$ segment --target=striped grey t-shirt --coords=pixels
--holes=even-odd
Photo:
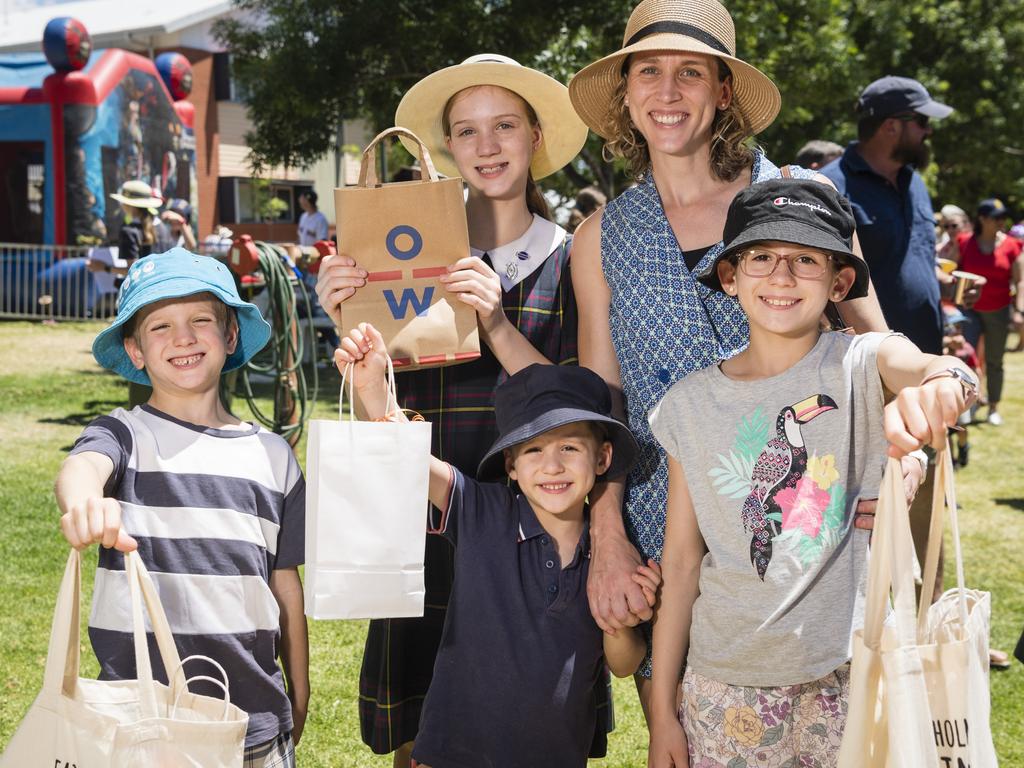
[[[301,471],[286,440],[253,424],[237,429],[215,429],[182,422],[145,404],[128,411],[120,408],[88,425],[73,447],[72,454],[91,451],[107,455],[115,466],[104,493],[121,503],[124,529],[138,541],[140,554],[156,585],[182,658],[194,654],[207,655],[222,664],[229,675],[231,700],[250,715],[246,746],[265,742],[292,728],[291,710],[277,656],[280,631],[279,608],[269,586],[270,572],[303,564],[305,487]],[[101,667],[100,679],[132,679],[136,678],[128,589],[122,553],[100,547],[88,634]],[[151,633],[149,637],[155,676],[167,680]],[[223,698],[217,687],[199,681],[189,688],[195,692]],[[212,674],[204,662],[186,663],[186,675]]]

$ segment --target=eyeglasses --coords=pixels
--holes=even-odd
[[[790,272],[795,277],[805,279],[816,279],[821,277],[826,273],[831,256],[818,252],[802,252],[785,255],[775,253],[762,249],[750,249],[739,254],[738,261],[739,266],[743,273],[750,277],[768,277],[774,273],[780,261],[785,261]]]
[[[930,119],[929,116],[916,113],[910,113],[908,114],[894,115],[893,118],[903,122],[916,122],[920,128],[924,129],[928,127]]]

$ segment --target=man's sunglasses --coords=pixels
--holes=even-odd
[[[893,115],[894,118],[902,122],[916,122],[920,128],[924,129],[928,127],[930,119],[929,116],[916,113]]]

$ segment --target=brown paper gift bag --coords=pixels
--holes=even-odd
[[[414,134],[398,126],[379,133],[364,150],[358,186],[334,190],[340,250],[369,272],[367,284],[341,306],[344,330],[368,321],[381,332],[396,367],[405,370],[443,366],[476,359],[481,355],[476,311],[450,294],[438,279],[452,263],[470,254],[462,182],[460,178],[439,179],[426,148]],[[381,140],[400,134],[412,138],[420,148],[421,181],[381,184],[376,179],[376,149]]]

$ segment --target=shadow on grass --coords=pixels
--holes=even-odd
[[[123,398],[112,400],[94,400],[83,403],[84,412],[68,414],[60,417],[50,417],[37,419],[39,423],[84,427],[100,416],[109,414],[113,409],[126,405]]]
[[[1024,512],[1024,498],[994,498],[993,502],[997,505],[1009,507],[1018,511]]]

